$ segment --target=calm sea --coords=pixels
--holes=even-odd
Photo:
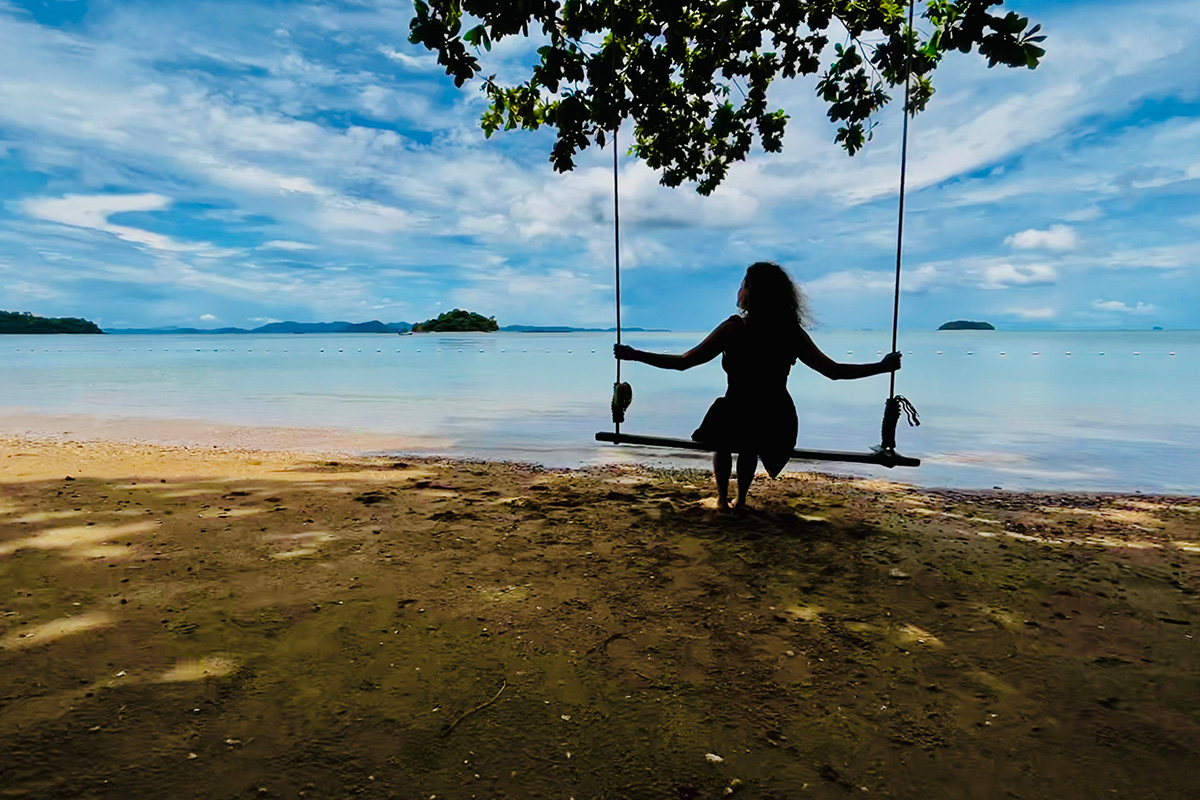
[[[611,334],[503,334],[297,335],[0,336],[0,411],[8,416],[60,414],[143,421],[151,434],[156,420],[194,420],[234,426],[309,428],[374,434],[408,442],[407,446],[378,448],[570,466],[629,460],[703,467],[705,455],[596,445],[594,432],[611,427],[608,407],[614,375]],[[904,361],[896,389],[917,404],[923,425],[899,430],[900,451],[923,458],[922,468],[897,470],[825,463],[823,471],[887,477],[928,486],[1200,493],[1200,429],[1196,398],[1200,396],[1200,331],[1136,332],[907,332],[900,335]],[[800,416],[800,447],[857,450],[878,443],[887,377],[834,383],[798,365],[789,382]],[[624,431],[687,438],[724,385],[724,374],[715,362],[687,372],[660,371],[636,363],[622,368],[636,395]],[[887,332],[818,331],[813,338],[835,360],[871,361],[890,348]],[[702,333],[631,333],[625,341],[642,349],[680,353],[700,340]]]

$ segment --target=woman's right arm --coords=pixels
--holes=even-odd
[[[863,364],[856,364],[836,362],[820,350],[805,330],[799,329],[797,341],[797,356],[803,363],[831,380],[856,379],[894,371],[901,368],[901,355],[897,352],[891,353],[878,362]]]
[[[731,332],[736,319],[731,317],[716,328],[698,345],[681,355],[654,353],[634,349],[626,345],[614,345],[614,356],[620,360],[637,361],[655,367],[664,369],[685,370],[712,360],[724,351],[728,337]]]

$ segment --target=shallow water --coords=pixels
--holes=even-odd
[[[342,335],[5,336],[0,341],[0,409],[11,413],[73,414],[146,421],[146,436],[153,439],[154,420],[196,420],[225,425],[332,429],[437,441],[427,449],[456,456],[519,460],[561,467],[634,460],[696,466],[708,463],[703,454],[596,446],[594,432],[611,428],[608,406],[613,378],[612,333],[504,334]],[[825,463],[826,471],[888,477],[929,486],[1062,490],[1200,492],[1200,431],[1191,402],[1200,392],[1200,332],[902,332],[900,342],[905,358],[896,389],[917,404],[923,423],[919,428],[900,427],[900,450],[924,459],[921,469],[892,469]],[[878,443],[887,376],[834,383],[800,366],[789,383],[800,414],[800,447],[856,450]],[[717,362],[683,373],[624,365],[636,393],[625,431],[687,438],[725,382]],[[871,362],[890,347],[887,332],[818,331],[813,338],[833,359]],[[700,340],[702,333],[630,333],[625,341],[643,349],[680,353]]]

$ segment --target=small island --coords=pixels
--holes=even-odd
[[[995,330],[995,328],[991,323],[984,321],[957,320],[944,323],[938,329],[939,331],[944,330]]]
[[[412,328],[412,332],[496,332],[499,327],[494,317],[485,317],[479,314],[459,309],[454,310],[440,314],[437,318],[415,324]]]
[[[34,315],[29,312],[14,312],[0,311],[0,334],[103,334],[102,330],[94,323],[88,320],[79,318],[46,318]]]

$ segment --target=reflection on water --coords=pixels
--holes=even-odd
[[[231,426],[263,426],[340,431],[426,444],[411,448],[454,455],[571,466],[632,460],[702,467],[709,462],[705,453],[596,446],[593,432],[611,428],[608,406],[614,376],[610,334],[500,334],[437,335],[43,336],[7,336],[0,339],[0,372],[5,378],[0,407],[34,409],[44,413],[155,420],[200,419]],[[900,450],[924,458],[922,469],[893,471],[861,465],[825,464],[822,469],[944,486],[1200,492],[1200,430],[1188,403],[1200,390],[1200,332],[1110,332],[1022,333],[965,332],[903,333],[904,366],[896,388],[918,405],[924,425],[899,429]],[[887,377],[833,383],[800,366],[789,381],[801,422],[800,447],[863,450],[878,441]],[[681,374],[630,363],[623,372],[636,391],[626,431],[687,438],[714,397],[724,391],[724,375],[715,362]],[[835,360],[874,361],[888,348],[889,335],[882,332],[817,332],[815,339]],[[639,348],[679,353],[697,342],[702,334],[634,333],[627,340]]]

